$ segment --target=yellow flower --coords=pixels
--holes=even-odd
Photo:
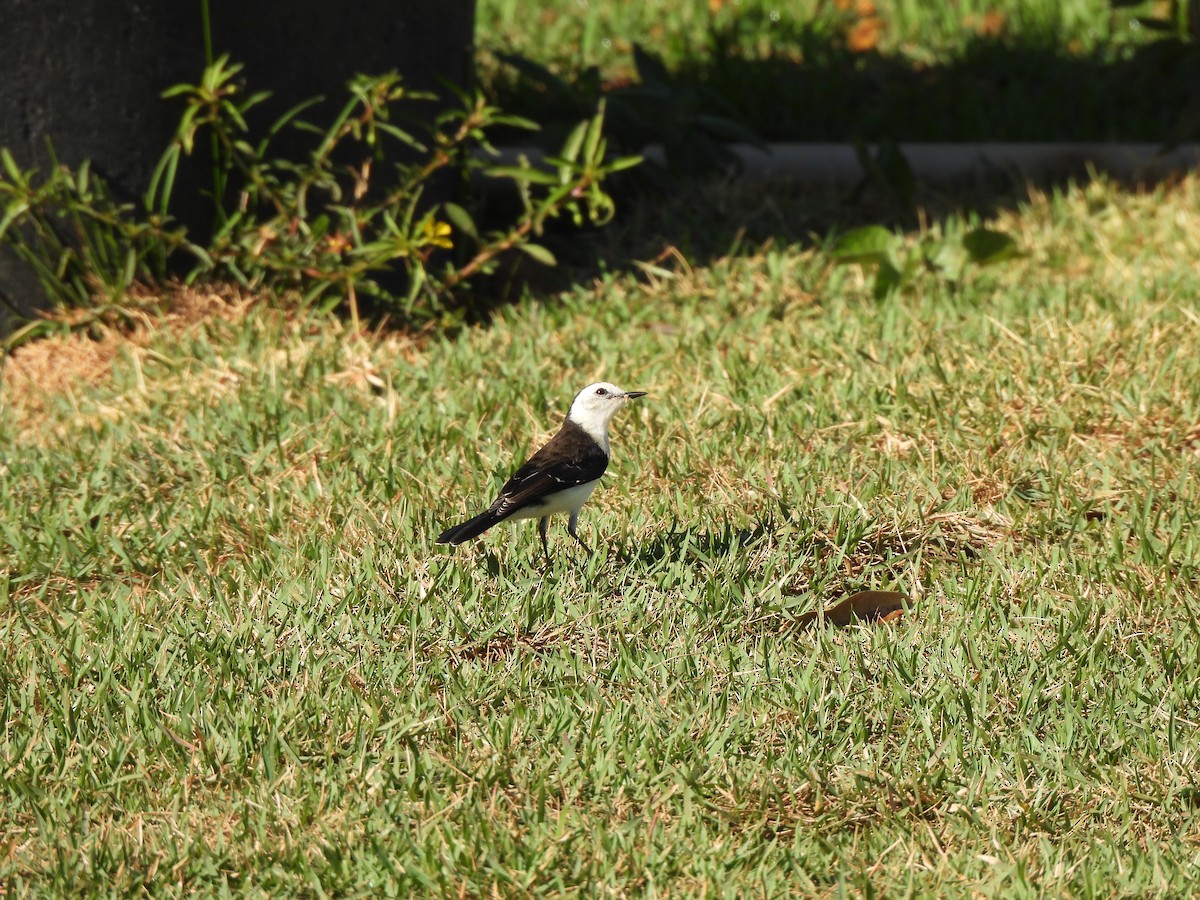
[[[451,248],[453,244],[449,237],[452,230],[450,224],[430,218],[425,220],[424,227],[423,244],[446,248]]]

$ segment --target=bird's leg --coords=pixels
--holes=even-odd
[[[579,510],[575,510],[570,517],[568,527],[568,534],[572,537],[581,545],[588,554],[592,552],[588,546],[578,534],[577,529],[579,514]]]
[[[552,563],[548,550],[548,531],[550,516],[542,516],[538,522],[538,531],[540,536],[547,565],[551,565]]]

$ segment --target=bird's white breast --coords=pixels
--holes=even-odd
[[[591,437],[602,450],[606,456],[610,456],[610,445],[607,427],[609,417],[599,414],[579,413],[573,409],[570,417],[581,429]]]
[[[586,501],[599,483],[599,478],[590,482],[569,487],[557,492],[545,495],[538,504],[528,506],[515,513],[511,518],[515,520],[533,518],[538,518],[558,513],[573,512],[579,509]]]

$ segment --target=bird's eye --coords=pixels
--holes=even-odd
[[[609,393],[606,388],[601,387],[596,389],[595,393],[600,396],[605,396]]]

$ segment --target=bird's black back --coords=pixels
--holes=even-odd
[[[571,419],[567,419],[558,433],[536,453],[507,481],[489,510],[501,516],[507,516],[529,505],[535,504],[543,497],[571,487],[591,482],[601,477],[607,468],[609,457],[601,446],[582,428]]]

